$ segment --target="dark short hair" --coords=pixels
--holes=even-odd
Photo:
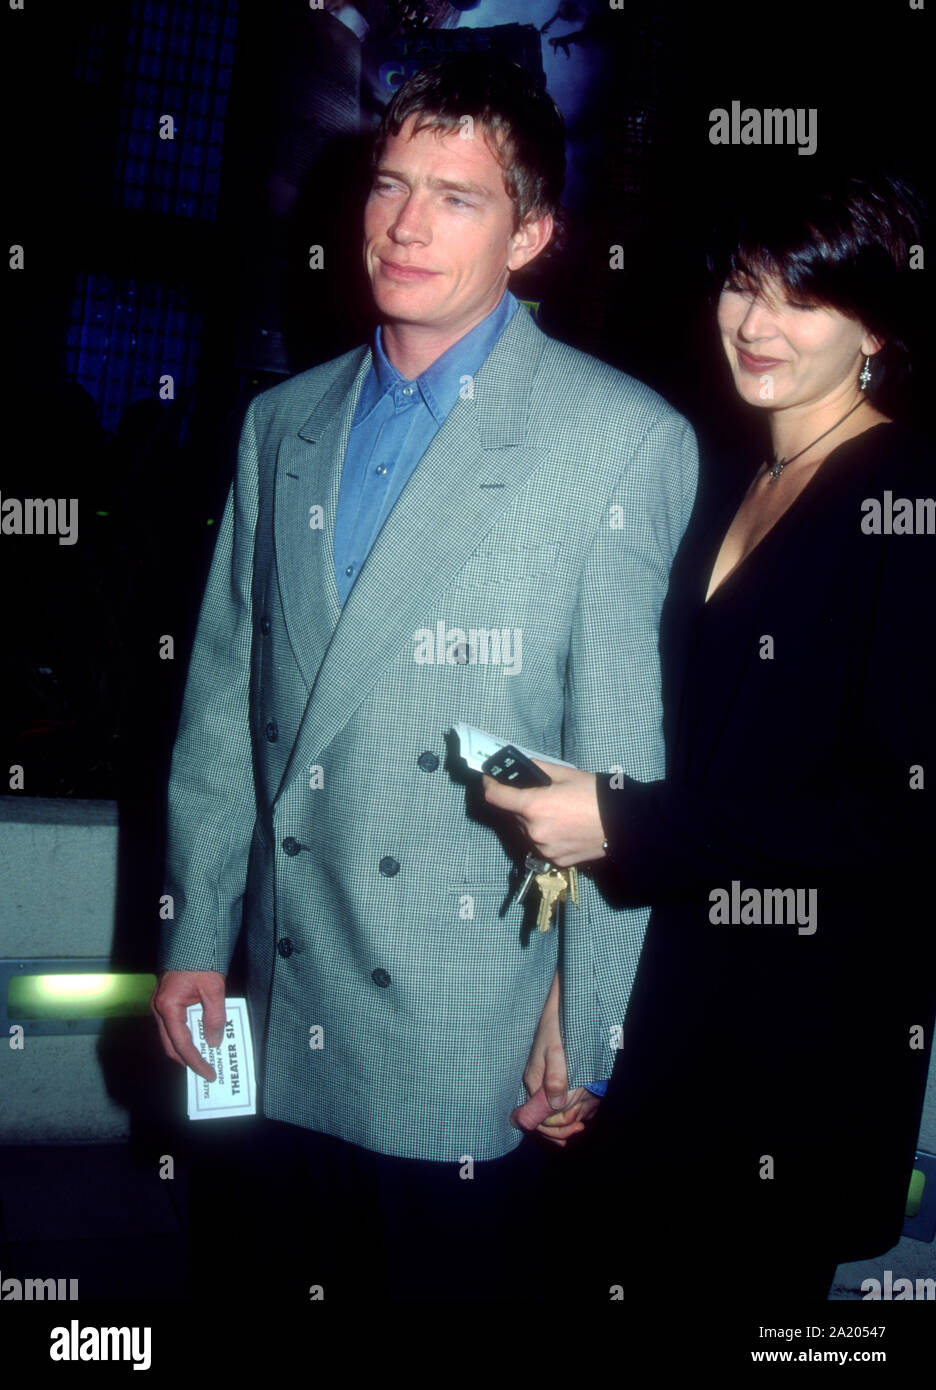
[[[760,190],[745,190],[744,208],[716,240],[707,258],[715,295],[729,278],[756,290],[767,276],[780,280],[789,300],[832,308],[861,322],[868,331],[884,340],[884,346],[872,359],[869,394],[877,405],[891,403],[909,376],[916,286],[910,266],[911,247],[922,244],[922,202],[903,180],[890,174],[828,177],[798,174],[781,182],[774,181]]]
[[[515,208],[515,231],[529,217],[550,213],[558,224],[561,220],[560,200],[565,178],[565,129],[561,114],[544,87],[522,66],[487,53],[468,53],[445,58],[423,68],[400,87],[385,110],[375,138],[371,159],[373,169],[379,164],[388,137],[398,135],[408,117],[417,116],[414,133],[424,129],[448,131],[460,128],[461,118],[468,116],[486,132],[492,151],[502,166],[505,188]]]

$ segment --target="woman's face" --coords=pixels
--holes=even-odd
[[[814,404],[845,397],[855,385],[865,355],[873,355],[880,347],[879,341],[867,332],[861,323],[834,309],[790,303],[784,285],[773,277],[765,277],[757,291],[727,280],[720,296],[717,314],[722,341],[738,393],[747,403],[767,408]]]

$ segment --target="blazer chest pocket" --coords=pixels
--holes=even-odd
[[[543,545],[523,545],[511,547],[489,547],[474,554],[460,571],[453,577],[450,587],[460,590],[508,588],[529,579],[544,577],[554,573],[559,561],[560,542]]]

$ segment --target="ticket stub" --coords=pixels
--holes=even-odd
[[[195,1046],[203,1058],[215,1069],[217,1080],[211,1083],[187,1067],[188,1091],[188,1118],[193,1121],[256,1114],[256,1092],[253,1051],[249,1016],[246,1000],[242,998],[229,998],[225,1000],[227,1013],[222,1041],[218,1048],[209,1047],[204,1036],[203,1009],[201,1003],[187,1007],[187,1023]]]
[[[460,755],[471,769],[479,772],[483,771],[483,763],[510,743],[527,757],[544,762],[549,762],[562,766],[570,767],[574,765],[554,756],[529,750],[512,739],[500,738],[463,723],[458,723],[453,726],[459,740]]]

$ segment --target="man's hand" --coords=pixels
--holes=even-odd
[[[603,846],[605,835],[600,818],[595,774],[534,759],[535,763],[551,777],[553,785],[524,789],[503,785],[484,773],[482,778],[483,792],[486,802],[513,814],[539,855],[561,868],[607,857]]]
[[[569,1137],[583,1131],[587,1120],[600,1105],[600,1099],[581,1087],[568,1092],[568,1074],[559,1024],[560,987],[558,970],[554,977],[536,1032],[523,1078],[529,1097],[526,1103],[513,1111],[510,1118],[514,1127],[536,1132],[563,1148]]]
[[[206,1042],[212,1047],[220,1045],[226,1019],[225,996],[225,975],[215,971],[179,971],[169,970],[161,973],[149,1005],[156,1019],[163,1048],[168,1057],[182,1065],[191,1067],[196,1073],[211,1082],[216,1081],[216,1072],[202,1057],[194,1045],[186,1021],[186,1006],[202,1003]]]

